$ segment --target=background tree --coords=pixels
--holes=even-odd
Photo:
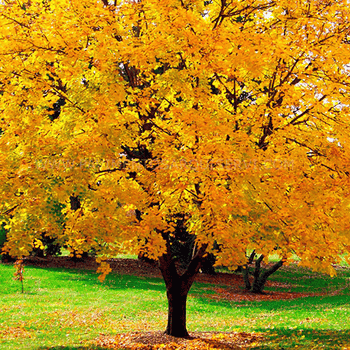
[[[344,1],[328,2],[316,0],[294,2],[257,0],[212,2],[167,0],[162,2],[151,0],[122,2],[61,0],[55,3],[35,0],[25,3],[7,1],[1,5],[0,90],[1,128],[3,132],[0,138],[1,194],[0,211],[9,231],[5,248],[11,255],[21,257],[29,254],[43,231],[64,242],[74,251],[96,250],[103,275],[110,270],[103,260],[120,252],[145,250],[150,258],[157,259],[166,284],[169,309],[166,333],[176,336],[186,336],[186,299],[203,257],[216,246],[217,264],[233,267],[246,264],[245,250],[254,250],[265,257],[277,252],[286,263],[296,253],[307,266],[333,274],[332,264],[339,261],[341,254],[349,253],[348,216],[349,113],[348,38],[349,10]],[[183,217],[187,233],[194,236],[196,249],[184,274],[178,272],[171,252],[179,215]],[[63,205],[64,225],[56,219],[47,204],[48,197]],[[80,206],[74,209],[71,205],[71,197],[79,198]],[[137,209],[139,216],[129,215]]]

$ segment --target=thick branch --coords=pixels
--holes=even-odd
[[[19,204],[18,204],[13,207],[7,210],[0,215],[8,215],[9,214],[18,207],[21,205]]]
[[[160,257],[159,258],[159,266],[164,280],[167,287],[167,289],[172,287],[173,283],[179,283],[179,275],[177,272],[176,268],[175,263],[172,257],[170,244],[167,240],[166,247],[167,245],[167,252]]]
[[[267,278],[279,269],[283,265],[284,261],[282,260],[281,260],[275,264],[270,268],[263,273],[260,279],[267,280]]]
[[[187,291],[188,292],[201,266],[202,259],[205,253],[208,246],[209,245],[205,244],[200,247],[195,255],[192,259],[187,269],[183,275],[181,276],[181,280],[184,284],[184,286]]]

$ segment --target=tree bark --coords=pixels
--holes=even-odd
[[[243,269],[243,277],[245,285],[245,289],[249,291],[250,289],[251,291],[251,284],[249,278],[249,274],[250,270],[249,265],[252,264],[253,261],[256,254],[254,249],[249,257],[247,264],[246,264],[242,267]]]
[[[264,272],[260,274],[260,264],[262,260],[263,259],[259,260],[262,256],[257,260],[254,275],[254,280],[253,285],[251,291],[254,293],[259,294],[263,293],[263,290],[267,281],[268,277],[278,270],[283,264],[283,260],[281,260],[275,264],[270,268]]]
[[[249,278],[249,266],[247,263],[245,266],[244,264],[243,271],[243,277],[245,285],[245,289],[248,291],[251,290],[251,284]]]
[[[177,271],[176,267],[171,255],[170,244],[167,244],[167,252],[159,258],[159,265],[166,285],[168,304],[168,318],[167,327],[165,331],[165,334],[177,337],[187,337],[189,336],[186,325],[186,309],[187,295],[200,268],[202,259],[206,251],[207,245],[202,245],[192,259],[186,271],[181,276]]]
[[[186,305],[188,292],[187,294],[183,287],[184,286],[180,286],[167,289],[168,307],[168,318],[167,327],[164,333],[170,335],[177,337],[188,337],[188,332],[186,326]]]

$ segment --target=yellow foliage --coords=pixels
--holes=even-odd
[[[332,273],[331,265],[339,255],[350,252],[349,217],[350,116],[349,111],[349,8],[345,0],[326,4],[319,1],[203,1],[153,0],[112,2],[89,0],[58,0],[53,3],[34,0],[24,4],[5,0],[0,6],[0,117],[1,219],[8,223],[9,233],[5,249],[15,256],[28,255],[33,246],[42,248],[41,233],[46,232],[80,252],[93,248],[101,255],[110,255],[126,248],[145,252],[154,259],[166,253],[167,245],[175,234],[179,216],[188,233],[195,235],[198,245],[220,246],[218,261],[225,265],[236,266],[244,261],[246,249],[254,249],[266,255],[276,252],[289,257],[294,251],[309,266]],[[71,205],[72,196],[80,197],[80,208],[74,209]],[[102,280],[109,270],[107,265],[101,263]]]
[[[98,277],[101,283],[105,280],[106,275],[112,271],[109,264],[103,261],[99,263],[101,264],[100,265],[97,270],[97,273],[101,273]]]

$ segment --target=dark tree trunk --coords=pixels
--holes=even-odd
[[[243,268],[243,277],[245,285],[245,289],[248,291],[252,290],[251,289],[251,284],[249,278],[249,266],[247,263]]]
[[[255,268],[253,274],[254,278],[252,287],[251,291],[254,293],[258,293],[259,294],[263,292],[264,284],[262,284],[261,275],[261,263],[264,258],[264,255],[261,255],[255,262]]]
[[[215,255],[211,253],[208,253],[205,258],[202,259],[201,269],[200,269],[202,273],[211,275],[215,275],[216,274],[214,266],[216,259]]]
[[[159,260],[160,268],[166,285],[168,304],[168,318],[167,327],[164,333],[176,337],[188,337],[188,332],[186,326],[186,307],[187,295],[200,268],[202,259],[205,253],[207,246],[203,245],[197,252],[190,262],[186,271],[181,276],[177,271],[174,260],[172,258],[170,245],[168,242],[167,247],[167,253],[160,257]]]
[[[281,260],[275,264],[270,268],[263,272],[261,272],[261,268],[260,265],[263,258],[263,254],[256,262],[256,264],[254,274],[254,278],[253,285],[251,291],[254,293],[259,294],[263,293],[263,290],[267,281],[268,277],[278,270],[283,264],[283,260]]]
[[[249,275],[251,274],[250,270],[250,266],[253,262],[256,256],[255,249],[251,254],[249,258],[247,263],[243,267],[243,277],[245,285],[245,289],[250,292],[258,294],[262,294],[266,283],[269,276],[278,270],[283,265],[284,261],[283,259],[278,262],[268,269],[264,271],[261,267],[261,264],[264,258],[264,255],[260,255],[255,261],[255,266],[253,269],[253,283],[252,285],[249,279]]]
[[[250,271],[249,265],[252,264],[253,261],[256,254],[254,249],[250,256],[246,265],[243,266],[243,277],[245,285],[245,289],[247,290],[251,290],[251,284],[249,279],[249,275]]]
[[[187,295],[186,290],[180,286],[177,288],[172,288],[167,290],[168,306],[168,320],[167,327],[165,333],[177,337],[187,337],[188,335],[186,324],[186,307]]]

